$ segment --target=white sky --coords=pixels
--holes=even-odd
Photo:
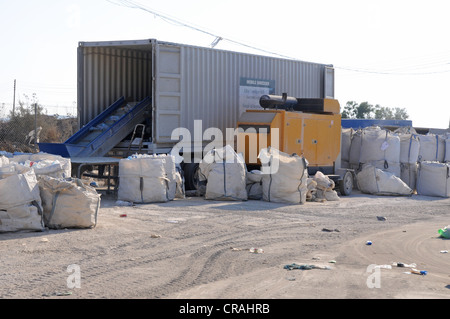
[[[167,0],[163,1],[139,0],[141,4],[152,10],[220,36],[263,49],[301,60],[335,65],[335,96],[343,107],[347,101],[368,102],[375,105],[406,108],[415,127],[448,128],[450,119],[450,103],[447,97],[450,87],[450,16],[450,1],[444,0],[414,1],[392,0],[388,1],[328,0],[309,1],[303,0],[226,0]],[[40,103],[61,114],[67,110],[72,111],[76,97],[76,50],[79,41],[128,40],[155,38],[159,40],[203,46],[207,47],[214,41],[214,37],[169,22],[142,10],[115,5],[120,0],[82,0],[76,1],[58,0],[20,0],[12,1],[0,0],[1,49],[0,54],[0,105],[11,106],[13,99],[13,82],[17,79],[16,105],[19,98],[36,93]],[[263,54],[222,40],[215,48]]]

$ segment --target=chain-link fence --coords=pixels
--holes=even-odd
[[[5,104],[0,105],[0,151],[12,153],[16,152],[31,153],[35,153],[39,152],[38,142],[55,143],[61,143],[65,141],[78,130],[78,126],[76,116],[76,107],[71,107],[65,110],[66,115],[60,116],[54,111],[59,111],[54,107],[47,107],[37,104],[25,105],[21,103],[13,109],[10,107],[5,107]]]

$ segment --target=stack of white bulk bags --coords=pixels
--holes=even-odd
[[[263,200],[272,202],[294,204],[302,204],[306,202],[306,196],[308,191],[307,184],[308,175],[306,158],[295,154],[290,155],[272,148],[261,149],[258,157],[262,164],[261,168],[263,175],[262,183],[263,193]]]
[[[246,188],[246,167],[245,162],[241,155],[236,153],[230,145],[226,145],[225,147],[209,151],[204,157],[199,165],[200,175],[200,180],[206,180],[206,188],[205,199],[212,200],[247,200],[248,196]]]
[[[394,134],[387,130],[366,128],[362,132],[360,162],[362,164],[370,164],[382,170],[393,173],[395,176],[400,177],[400,139],[398,135]]]

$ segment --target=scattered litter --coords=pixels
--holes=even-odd
[[[258,254],[264,253],[264,250],[260,248],[255,248],[253,247],[249,249],[249,252],[253,253]]]
[[[423,270],[418,270],[414,268],[412,268],[410,273],[412,274],[423,275],[427,275],[428,272]]]
[[[373,268],[386,269],[392,269],[392,266],[390,265],[377,265]]]
[[[441,251],[439,252],[441,253],[448,253],[448,250],[443,250]]]
[[[443,228],[438,230],[438,232],[442,238],[450,239],[450,225],[447,226]]]
[[[298,269],[303,270],[320,269],[329,270],[332,269],[328,266],[320,266],[304,264],[299,265],[299,264],[294,263],[283,266],[285,267],[283,268],[289,270]]]
[[[377,219],[381,221],[385,221],[388,219],[385,217],[381,216],[377,216]]]
[[[368,241],[367,240],[366,245],[372,245],[372,241]]]
[[[329,263],[336,263],[336,261],[334,260],[330,260]]]
[[[48,238],[43,238],[39,241],[42,242],[49,242]]]
[[[337,229],[333,229],[323,228],[322,231],[327,232],[341,232]]]
[[[150,237],[153,238],[161,238],[161,235],[153,234],[152,233]]]
[[[55,296],[68,296],[72,295],[72,292],[68,291],[70,292],[56,292],[49,294],[43,294],[42,296],[46,297]]]
[[[395,262],[391,265],[399,267],[411,268],[415,268],[416,266],[416,264],[415,263],[409,264],[405,264],[401,262]]]
[[[127,214],[120,214],[120,217],[127,217]]]
[[[177,220],[167,220],[168,223],[179,223],[179,221]]]

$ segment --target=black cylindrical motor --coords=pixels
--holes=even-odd
[[[293,97],[288,97],[286,93],[283,93],[283,95],[264,95],[260,97],[260,106],[264,108],[274,109],[296,110],[297,107],[298,109],[298,102],[297,98]]]

